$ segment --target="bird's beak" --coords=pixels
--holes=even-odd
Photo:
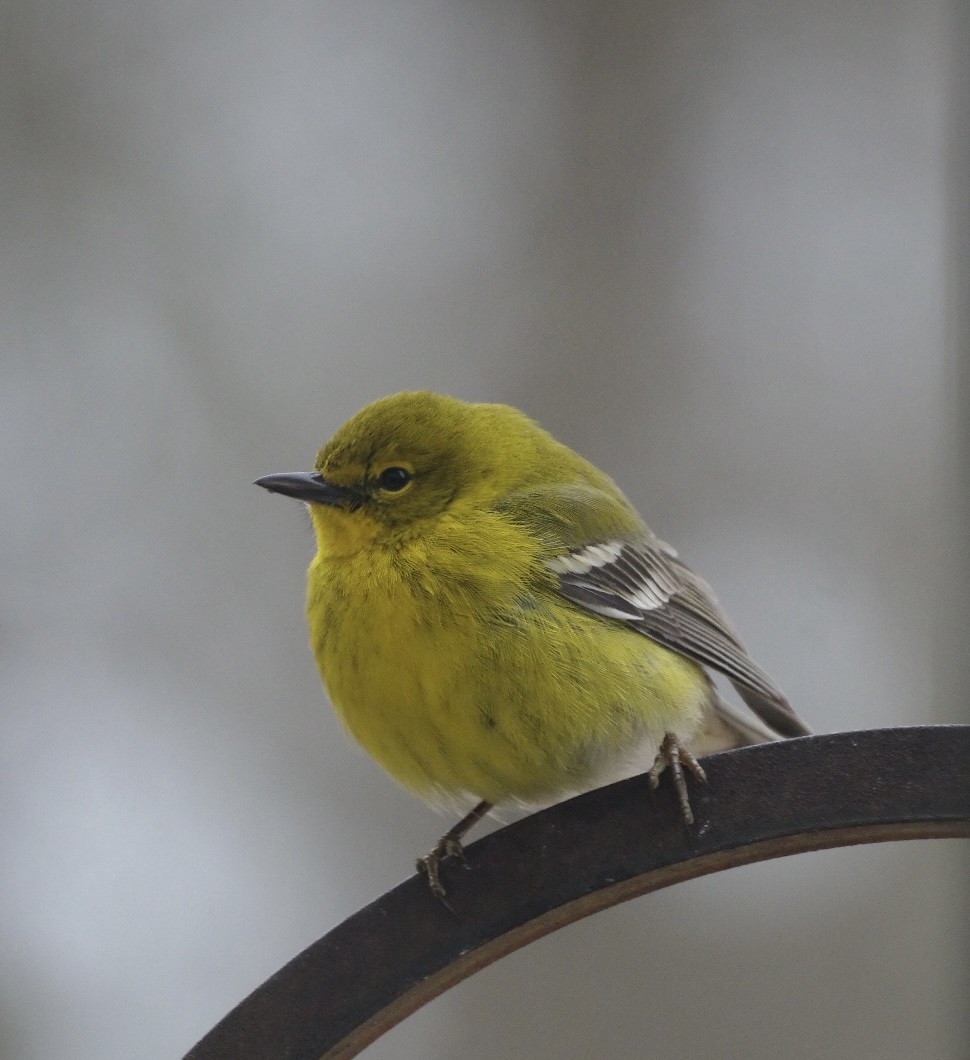
[[[340,508],[353,508],[360,504],[361,498],[355,490],[329,482],[316,472],[286,472],[273,474],[259,478],[253,483],[271,492],[276,493],[309,503]]]

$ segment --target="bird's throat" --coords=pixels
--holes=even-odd
[[[350,558],[369,549],[382,532],[381,525],[361,510],[350,511],[311,504],[310,513],[317,540],[318,549],[322,557],[336,560]]]

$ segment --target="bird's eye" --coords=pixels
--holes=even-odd
[[[379,481],[382,488],[391,492],[396,492],[402,490],[410,481],[412,476],[405,468],[399,467],[390,467],[382,471],[379,477]]]

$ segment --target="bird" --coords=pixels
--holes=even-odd
[[[319,451],[312,471],[275,473],[257,479],[257,486],[307,504],[318,547],[308,569],[306,607],[311,647],[329,699],[349,733],[399,783],[434,806],[472,807],[417,864],[435,896],[448,905],[441,867],[449,859],[464,861],[463,836],[495,807],[545,805],[647,764],[651,789],[670,771],[684,824],[694,824],[686,773],[706,781],[699,757],[712,750],[811,734],[776,684],[748,653],[707,583],[682,562],[676,551],[652,532],[613,480],[515,407],[471,402],[427,391],[408,391],[377,399],[350,418]],[[728,703],[717,691],[709,671],[727,676],[750,711]]]

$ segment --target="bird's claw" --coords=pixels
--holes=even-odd
[[[700,781],[707,782],[705,771],[693,754],[685,748],[673,734],[669,733],[663,739],[653,765],[649,771],[648,778],[651,789],[656,790],[659,784],[662,773],[669,768],[672,776],[682,816],[687,825],[694,824],[694,815],[691,809],[683,767],[686,766]]]
[[[426,875],[432,893],[448,908],[453,911],[451,906],[446,897],[447,893],[440,879],[440,865],[446,859],[451,858],[460,862],[466,870],[470,868],[461,843],[458,839],[446,835],[440,840],[429,854],[417,859],[416,866],[418,872]]]

